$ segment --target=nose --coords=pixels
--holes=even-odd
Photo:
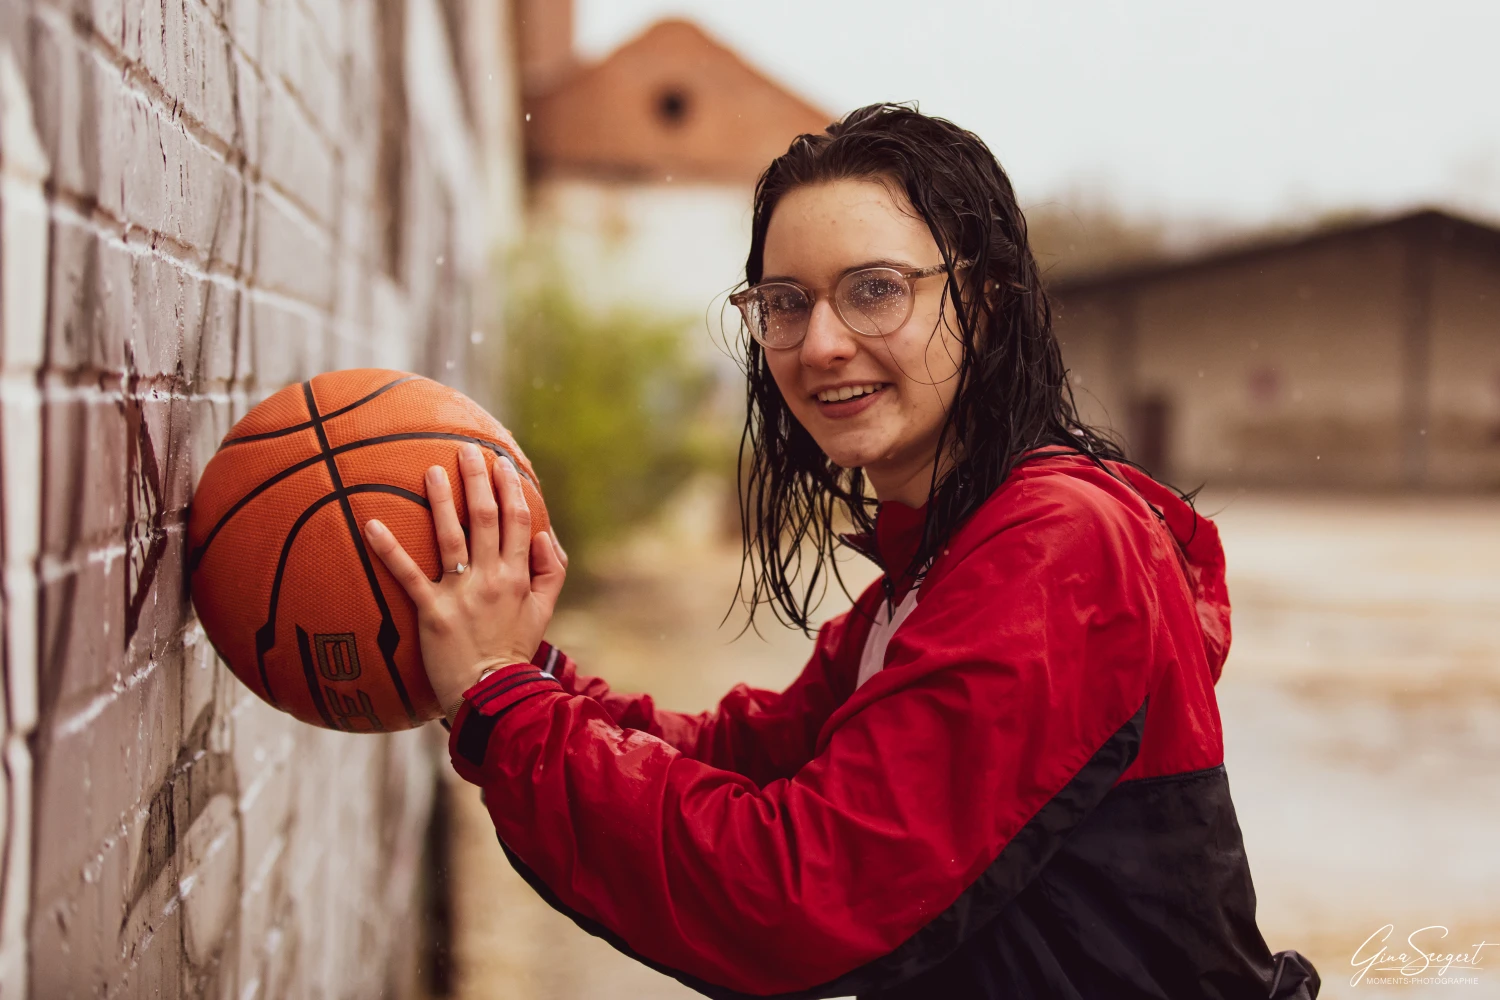
[[[827,369],[850,360],[857,350],[857,334],[844,323],[829,300],[821,297],[814,303],[809,320],[806,336],[800,347],[800,361],[807,367]]]

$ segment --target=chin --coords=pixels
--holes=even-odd
[[[852,446],[845,444],[835,443],[828,445],[819,442],[821,448],[832,463],[844,469],[861,468],[880,461],[883,454],[881,449],[865,446]]]

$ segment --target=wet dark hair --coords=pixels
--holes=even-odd
[[[756,186],[746,281],[751,286],[762,278],[765,241],[771,217],[783,195],[802,186],[846,179],[879,179],[901,192],[930,229],[948,270],[943,296],[953,302],[962,349],[954,398],[937,450],[952,452],[955,461],[931,482],[924,533],[912,566],[924,568],[963,522],[1005,481],[1025,452],[1053,445],[1101,461],[1125,457],[1113,438],[1080,422],[1058,344],[1051,329],[1051,309],[1027,239],[1026,224],[1007,175],[983,141],[972,133],[906,105],[876,104],[855,110],[820,134],[802,134],[763,173]],[[872,532],[877,508],[861,469],[842,469],[831,462],[787,407],[768,367],[764,348],[741,330],[749,386],[747,416],[741,442],[741,519],[745,553],[740,595],[751,611],[770,603],[779,619],[806,631],[831,578],[838,580],[836,515],[843,512],[855,532]]]

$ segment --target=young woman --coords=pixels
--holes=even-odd
[[[746,289],[733,298],[746,320],[751,460],[744,525],[755,598],[802,626],[837,545],[850,544],[884,571],[851,611],[822,626],[811,662],[784,693],[734,688],[711,714],[677,714],[583,676],[544,636],[567,559],[544,533],[533,540],[515,471],[504,461],[493,485],[476,449],[460,455],[472,526],[466,541],[440,468],[427,481],[445,574],[429,581],[381,524],[369,522],[368,541],[417,604],[429,679],[451,714],[451,760],[462,777],[481,786],[503,848],[534,889],[587,930],[711,997],[1312,998],[1319,978],[1295,951],[1272,956],[1256,926],[1254,893],[1227,782],[1214,688],[1230,638],[1222,551],[1214,527],[1077,419],[1025,226],[1006,175],[978,137],[903,106],[862,108],[819,135],[803,135],[767,169],[757,188]],[[860,530],[840,540],[836,511]]]

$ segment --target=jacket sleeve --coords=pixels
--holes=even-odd
[[[812,760],[793,775],[764,784],[697,759],[647,732],[625,729],[599,701],[570,695],[530,664],[503,668],[469,691],[449,741],[454,766],[464,778],[481,786],[500,839],[575,917],[600,926],[634,953],[694,984],[761,995],[837,987],[848,994],[892,978],[929,948],[957,947],[931,937],[966,933],[990,910],[1012,899],[1127,769],[1137,750],[1152,667],[1152,607],[1136,542],[1103,518],[1045,506],[986,538],[931,584],[889,646],[885,668],[834,712]]]
[[[643,732],[660,739],[686,757],[748,778],[760,785],[793,774],[811,759],[817,734],[838,703],[853,689],[852,673],[836,669],[839,646],[847,626],[847,616],[840,616],[822,627],[812,656],[799,677],[785,691],[777,692],[737,685],[722,699],[715,710],[694,714],[659,708],[650,694],[613,691],[604,679],[580,674],[574,661],[554,645],[543,642],[531,664],[556,679],[566,693],[594,699],[619,727]]]

